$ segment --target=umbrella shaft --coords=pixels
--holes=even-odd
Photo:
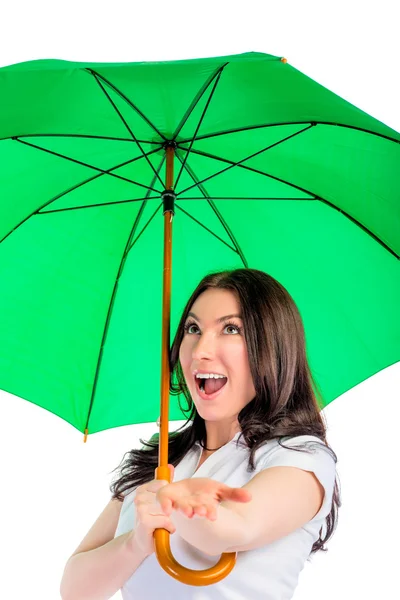
[[[160,430],[159,451],[159,457],[157,473],[157,478],[169,480],[168,457],[168,430],[169,408],[170,366],[169,362],[170,328],[171,292],[172,272],[172,228],[173,206],[168,202],[169,209],[164,211],[164,255],[163,278],[163,297],[162,320],[162,346],[161,391]],[[166,190],[173,190],[173,185],[174,147],[168,146],[166,149]],[[166,203],[164,200],[164,207],[166,210]]]

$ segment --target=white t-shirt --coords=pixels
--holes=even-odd
[[[310,553],[313,543],[318,539],[320,529],[325,523],[325,517],[330,513],[336,472],[335,463],[329,451],[317,437],[304,435],[282,440],[283,445],[295,447],[309,441],[306,451],[295,451],[280,447],[276,439],[266,442],[255,453],[255,471],[247,471],[249,452],[242,437],[238,446],[236,441],[240,434],[238,432],[232,440],[208,457],[196,472],[202,449],[198,443],[193,447],[176,467],[174,481],[195,477],[208,477],[234,487],[242,487],[263,469],[275,466],[292,466],[313,472],[325,489],[324,501],[317,515],[303,527],[280,539],[263,547],[238,553],[235,567],[227,577],[216,584],[200,587],[182,584],[167,574],[160,566],[154,553],[146,558],[121,589],[123,600],[159,600],[166,597],[176,600],[290,600],[298,583],[298,578]],[[220,556],[211,557],[191,546],[176,533],[170,536],[170,543],[173,556],[184,566],[194,569],[204,569],[216,564]],[[115,537],[134,529],[135,507],[133,500],[136,492],[136,488],[125,497],[121,510]]]

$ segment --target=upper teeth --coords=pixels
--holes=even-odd
[[[198,373],[197,375],[196,373],[196,378],[224,378],[225,376],[219,374],[209,373]]]

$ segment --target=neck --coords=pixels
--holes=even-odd
[[[206,439],[202,446],[206,452],[213,452],[225,445],[232,440],[236,433],[240,431],[239,425],[237,422],[223,428],[221,428],[221,424],[213,423],[206,423]],[[220,426],[217,428],[218,424]]]

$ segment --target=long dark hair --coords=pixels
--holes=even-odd
[[[254,456],[257,449],[268,440],[276,439],[283,448],[282,438],[306,435],[317,436],[332,455],[336,463],[338,458],[326,441],[326,428],[321,413],[321,396],[313,379],[307,360],[304,328],[300,314],[294,301],[286,289],[276,280],[264,272],[253,269],[238,269],[210,274],[203,278],[190,297],[183,311],[170,352],[170,393],[178,398],[179,406],[188,421],[177,431],[169,434],[169,462],[175,466],[181,461],[197,441],[206,445],[206,433],[205,422],[198,414],[186,384],[179,359],[179,350],[184,334],[184,326],[192,306],[201,294],[211,288],[229,290],[235,294],[240,304],[249,361],[256,396],[241,411],[238,416],[241,433],[239,439],[243,438],[249,449],[249,469],[254,470]],[[129,450],[128,458],[119,464],[120,475],[110,486],[113,497],[123,502],[124,495],[138,486],[154,479],[154,471],[158,464],[158,433],[148,441],[140,440],[146,448]],[[321,550],[326,551],[324,544],[330,539],[337,525],[338,509],[341,505],[339,486],[336,477],[331,510],[326,519],[326,531],[320,530],[320,537],[313,545],[311,553]],[[306,442],[295,451],[308,451]],[[183,395],[187,406],[182,406],[181,399]]]

